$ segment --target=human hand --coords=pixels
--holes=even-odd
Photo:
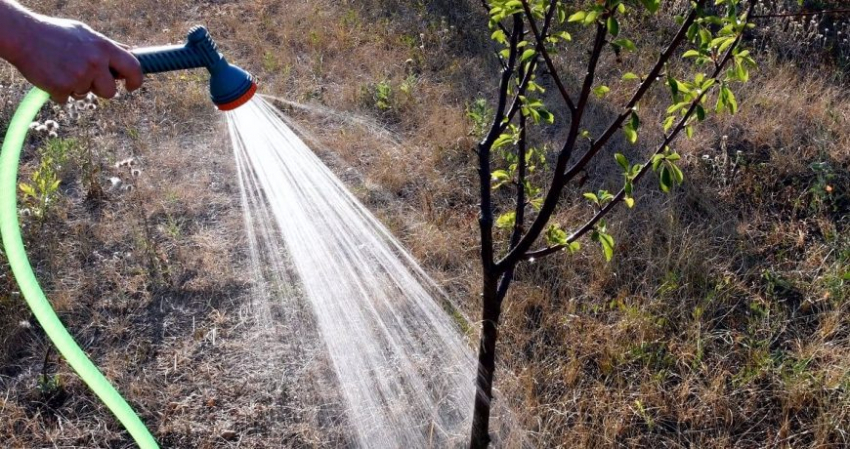
[[[65,104],[69,96],[80,98],[91,92],[103,98],[113,98],[116,93],[116,82],[111,70],[121,79],[125,79],[125,87],[129,91],[139,88],[144,80],[139,62],[124,46],[104,36],[82,23],[72,20],[54,18],[35,14],[34,19],[22,32],[19,48],[9,60],[29,82],[49,93],[54,101]]]

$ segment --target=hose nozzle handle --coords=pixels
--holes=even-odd
[[[216,44],[205,27],[201,26],[195,26],[188,32],[187,41],[184,45],[176,45],[144,48],[133,50],[132,54],[139,60],[143,73],[148,74],[199,68],[206,68],[210,74],[210,92],[213,103],[221,110],[230,110],[242,105],[252,97],[256,90],[256,84],[252,75],[240,68],[228,63],[222,54],[218,50]]]

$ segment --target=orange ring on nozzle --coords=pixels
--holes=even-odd
[[[223,104],[216,104],[217,108],[222,111],[230,111],[235,109],[243,105],[249,101],[255,94],[257,89],[257,83],[252,83],[249,89],[241,96],[237,99],[231,102]]]

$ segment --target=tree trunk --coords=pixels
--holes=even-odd
[[[489,426],[492,397],[492,387],[495,362],[495,351],[498,332],[497,328],[499,320],[501,305],[497,294],[498,277],[485,272],[482,298],[483,302],[482,327],[480,339],[478,363],[478,371],[476,379],[476,392],[470,445],[470,449],[486,449],[490,443]]]

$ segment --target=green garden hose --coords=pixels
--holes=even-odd
[[[0,154],[0,233],[7,258],[21,291],[33,313],[48,336],[68,363],[121,422],[141,449],[158,449],[156,441],[135,412],[89,359],[62,324],[40,287],[27,257],[20,231],[17,209],[17,175],[20,156],[30,124],[49,97],[47,93],[34,87],[22,101],[11,121]]]

